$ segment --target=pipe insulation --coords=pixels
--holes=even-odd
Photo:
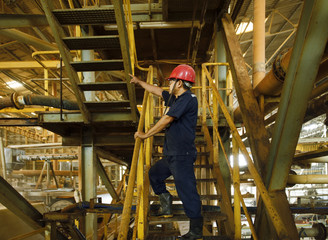
[[[29,94],[25,95],[18,95],[17,93],[13,93],[10,97],[6,97],[1,99],[0,102],[0,109],[6,108],[9,107],[13,107],[17,109],[23,109],[25,105],[35,105],[46,106],[50,107],[59,108],[61,107],[61,103],[59,98],[54,97],[50,96],[36,95]],[[69,100],[63,100],[63,109],[70,110],[79,110],[79,108],[77,102]]]

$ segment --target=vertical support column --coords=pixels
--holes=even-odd
[[[137,233],[138,239],[142,240],[145,239],[145,214],[144,210],[145,206],[144,197],[144,190],[145,192],[144,185],[144,144],[142,141],[140,145],[139,161],[137,167],[137,179],[138,199],[138,203],[139,211],[137,212],[138,216],[137,219],[138,219],[136,228],[137,226]],[[144,111],[146,110],[145,108]]]
[[[4,146],[2,137],[0,137],[0,154],[2,169],[2,175],[5,180],[6,180],[6,163],[5,159]]]
[[[89,201],[91,199],[96,197],[96,187],[97,179],[95,159],[96,157],[93,141],[93,130],[91,126],[87,126],[82,129],[82,152],[81,150],[82,173],[81,177],[82,183],[82,197],[83,201]],[[86,215],[85,222],[85,235],[89,240],[89,236],[92,235],[92,239],[97,240],[97,218],[96,214],[90,213]]]
[[[253,42],[253,87],[254,87],[264,78],[265,74],[265,1],[261,0],[254,0],[254,19]]]
[[[235,234],[234,239],[237,240],[241,239],[241,217],[240,200],[238,195],[235,190],[234,193],[234,210]],[[233,165],[233,182],[238,184],[238,186],[240,185],[239,166],[239,149],[236,141],[234,137],[232,140]]]
[[[231,178],[228,165],[227,165],[223,151],[219,151],[219,159],[218,157],[219,164],[228,194],[231,199]],[[226,52],[223,39],[223,35],[221,31],[217,32],[216,39],[216,51],[217,55],[216,62],[220,62],[223,63],[227,62]],[[226,88],[227,83],[226,79],[227,79],[227,66],[218,66],[218,88]],[[229,137],[222,136],[223,143],[225,150],[228,155],[230,154],[230,142]],[[227,105],[227,101],[226,90],[218,90],[225,104]],[[229,128],[225,127],[221,127],[223,128],[218,129],[220,134],[227,135],[231,135],[227,133],[229,132]],[[218,107],[217,101],[215,105],[217,109]],[[217,138],[212,137],[216,140]],[[219,121],[219,118],[216,120]],[[213,105],[214,108],[214,102]],[[218,127],[218,121],[217,124]]]

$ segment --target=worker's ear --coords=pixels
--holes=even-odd
[[[182,87],[183,85],[183,81],[181,80],[179,80],[177,84],[179,86],[177,87]]]

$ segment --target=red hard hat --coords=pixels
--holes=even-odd
[[[195,83],[195,73],[194,69],[191,66],[184,64],[180,65],[177,66],[177,67],[173,69],[172,73],[171,73],[169,78],[167,78],[168,80],[173,79],[180,79],[186,81],[188,81],[192,83]]]

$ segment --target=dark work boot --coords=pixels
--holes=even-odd
[[[183,240],[197,240],[202,239],[203,231],[203,217],[199,218],[190,219],[190,228],[188,233],[178,238],[178,239]]]
[[[171,217],[173,217],[172,204],[173,199],[171,194],[169,193],[163,193],[159,195],[160,204],[160,208],[156,216],[162,216],[166,218]]]

